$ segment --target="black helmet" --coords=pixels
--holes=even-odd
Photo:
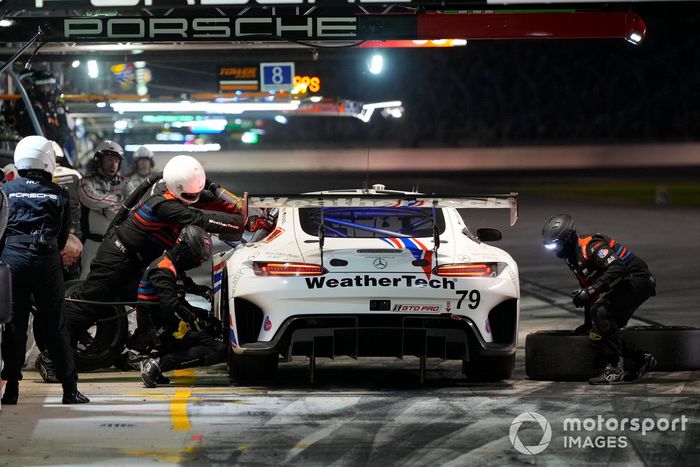
[[[546,248],[555,252],[558,257],[563,258],[568,257],[573,251],[577,237],[574,220],[569,214],[558,214],[547,219],[543,225],[542,234],[542,240]]]
[[[121,162],[124,158],[124,150],[121,145],[115,142],[109,140],[105,140],[96,147],[95,152],[94,159],[96,160],[100,158],[105,155],[110,155],[118,157]]]
[[[170,255],[176,264],[186,270],[199,266],[210,259],[212,251],[212,242],[210,234],[200,227],[193,225],[188,225],[182,230],[178,239],[175,245],[170,251]]]

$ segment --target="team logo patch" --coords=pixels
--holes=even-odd
[[[598,255],[600,258],[604,258],[609,254],[609,250],[607,249],[602,249],[598,251]]]

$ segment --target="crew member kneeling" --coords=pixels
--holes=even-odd
[[[144,310],[150,318],[152,325],[151,333],[154,337],[157,354],[141,363],[141,377],[145,387],[155,387],[157,382],[165,381],[161,378],[162,373],[177,369],[211,365],[225,361],[227,346],[203,330],[198,330],[199,325],[205,317],[206,311],[194,308],[178,295],[178,280],[186,282],[185,271],[199,266],[207,261],[211,256],[212,244],[210,235],[201,227],[190,225],[183,229],[175,246],[154,261],[147,269],[139,285],[139,301],[149,301],[158,302],[159,306],[152,306]]]
[[[572,217],[567,214],[559,214],[548,219],[543,226],[542,237],[546,248],[555,252],[558,257],[564,259],[578,280],[581,288],[573,293],[573,301],[576,308],[585,307],[585,322],[575,330],[575,334],[588,333],[590,342],[604,367],[600,373],[588,381],[592,384],[609,384],[638,379],[656,366],[656,361],[652,354],[637,349],[630,343],[623,340],[620,329],[625,326],[639,306],[655,293],[655,280],[644,261],[630,252],[626,247],[604,234],[578,235]],[[635,365],[633,370],[626,374],[623,369],[623,357],[632,360]]]
[[[21,177],[8,183],[2,188],[9,200],[9,215],[6,232],[5,246],[2,252],[1,261],[9,266],[12,280],[13,316],[3,332],[2,341],[2,354],[4,365],[1,376],[7,383],[2,404],[16,404],[25,356],[29,315],[32,310],[32,298],[35,306],[34,325],[45,339],[49,354],[55,363],[57,377],[63,384],[63,404],[85,403],[90,401],[77,390],[77,375],[64,318],[64,287],[62,263],[60,253],[66,244],[71,223],[71,212],[68,192],[52,182],[52,174],[56,165],[54,150],[50,141],[41,136],[29,136],[18,142],[13,159]]]

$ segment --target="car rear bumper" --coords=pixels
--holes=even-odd
[[[398,357],[411,356],[452,360],[470,360],[476,356],[505,357],[515,354],[515,342],[501,343],[490,343],[483,340],[475,324],[467,318],[450,315],[420,316],[412,315],[374,315],[292,316],[284,322],[272,340],[246,343],[242,347],[236,348],[234,352],[252,355],[264,355],[277,352],[287,358],[295,355],[333,358],[337,356],[364,357]]]

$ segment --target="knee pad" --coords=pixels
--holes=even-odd
[[[596,303],[591,309],[591,316],[594,326],[593,333],[604,338],[613,335],[618,329],[618,328],[613,315],[607,308],[604,303]]]

